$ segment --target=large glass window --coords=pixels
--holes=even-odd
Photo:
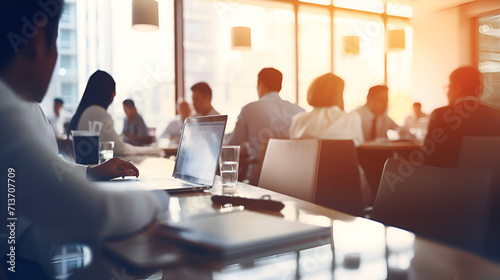
[[[281,71],[284,77],[282,90],[280,94],[284,99],[296,102],[296,76],[294,33],[294,13],[292,4],[268,1],[224,1],[186,0],[184,7],[185,90],[185,98],[191,104],[191,94],[190,87],[197,82],[204,81],[210,85],[213,93],[212,106],[221,113],[229,115],[227,131],[232,131],[238,115],[243,106],[258,99],[256,89],[258,72],[264,67],[273,67]],[[251,50],[231,50],[230,29],[236,26],[246,26],[251,28],[251,37],[252,45]]]
[[[387,81],[389,89],[390,99],[389,113],[395,121],[402,124],[409,112],[412,112],[412,104],[415,102],[420,102],[426,108],[425,100],[420,100],[420,96],[417,92],[413,92],[411,87],[412,83],[411,78],[410,67],[413,57],[413,46],[412,37],[413,29],[402,22],[392,21],[387,24],[387,28],[390,30],[404,30],[405,48],[403,49],[387,49]]]
[[[334,73],[344,79],[345,83],[344,97],[345,111],[350,111],[365,103],[369,88],[375,85],[384,84],[384,26],[378,17],[374,17],[358,18],[350,13],[336,12],[334,18]],[[345,36],[355,36],[359,37],[359,53],[345,53],[343,46]]]
[[[291,1],[269,0],[182,0],[184,11],[182,17],[184,64],[183,74],[185,100],[192,104],[191,85],[204,80],[211,86],[213,93],[212,103],[216,110],[229,116],[228,132],[232,130],[242,106],[258,99],[256,89],[258,72],[265,67],[277,67],[284,75],[281,97],[309,109],[307,102],[307,89],[314,78],[331,71],[344,79],[346,83],[344,94],[345,110],[350,111],[365,103],[367,91],[371,86],[387,82],[390,88],[390,115],[396,119],[411,108],[412,96],[409,66],[412,60],[412,29],[402,17],[412,17],[412,7],[390,0],[305,0]],[[115,119],[116,130],[120,132],[124,113],[120,102],[128,97],[134,100],[147,125],[162,130],[174,116],[176,95],[175,82],[174,17],[173,0],[159,0],[160,30],[152,32],[142,32],[131,29],[131,1],[116,0],[96,1],[65,0],[66,6],[61,19],[58,41],[59,57],[48,93],[42,106],[51,109],[53,97],[65,97],[65,108],[73,112],[77,105],[90,75],[98,69],[110,72],[117,82],[117,98],[108,110]],[[500,82],[496,77],[497,60],[494,39],[498,37],[498,17],[482,17],[480,21],[480,67],[486,78],[485,100],[500,99],[491,93]],[[236,50],[231,49],[231,27],[244,26],[251,28],[252,49]],[[406,50],[392,52],[385,49],[386,29],[404,29],[406,33]],[[359,52],[346,52],[347,36],[359,40]],[[387,27],[383,24],[384,8],[387,15]],[[387,61],[383,57],[387,51]]]
[[[159,30],[150,32],[138,31],[131,28],[131,1],[110,0],[111,22],[110,38],[99,42],[100,48],[104,48],[107,44],[111,44],[110,54],[111,64],[108,70],[115,79],[117,95],[110,110],[115,120],[117,132],[121,132],[124,115],[122,104],[123,100],[129,98],[134,101],[138,111],[143,117],[148,127],[156,127],[160,134],[170,120],[175,116],[174,55],[173,1],[159,1],[159,12],[160,26]]]
[[[384,3],[380,0],[333,0],[333,4],[337,7],[349,8],[350,9],[367,11],[371,12],[380,13],[384,12]]]
[[[478,66],[484,77],[484,84],[483,99],[484,101],[495,105],[500,106],[500,25],[500,15],[495,15],[491,16],[481,17],[478,20]]]
[[[331,36],[330,28],[331,24],[329,10],[300,6],[298,15],[299,31],[299,105],[305,108],[310,108],[307,102],[307,90],[312,81],[317,77],[326,73],[331,72],[332,59],[331,48]]]

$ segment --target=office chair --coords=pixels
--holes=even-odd
[[[363,202],[356,151],[352,140],[329,140],[309,139],[305,140],[275,139],[270,139],[263,162],[258,186],[333,209],[360,216],[364,216]]]
[[[371,218],[385,224],[409,230],[421,235],[477,252],[483,248],[487,225],[488,215],[488,194],[490,183],[490,175],[488,171],[476,170],[444,168],[413,164],[407,161],[390,158],[386,162],[381,180],[374,204]]]
[[[489,202],[490,207],[488,227],[488,234],[487,241],[488,245],[485,249],[485,254],[490,258],[500,262],[500,239],[497,237],[500,236],[500,137],[496,136],[465,136],[462,141],[457,167],[461,168],[485,170],[491,170],[492,182],[490,191]]]

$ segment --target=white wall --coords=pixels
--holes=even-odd
[[[423,7],[415,7],[414,14],[411,24],[414,30],[414,58],[412,66],[412,96],[414,100],[421,100],[424,111],[429,112],[436,108],[447,104],[446,95],[443,87],[448,84],[448,76],[452,71],[463,63],[461,55],[460,36],[460,16],[458,8],[449,9],[441,11],[430,11]]]
[[[429,112],[434,109],[447,104],[446,96],[442,86],[448,85],[448,76],[455,69],[461,66],[474,64],[473,44],[475,44],[473,32],[474,19],[483,14],[500,9],[500,0],[447,0],[438,5],[428,0],[415,1],[413,17],[411,23],[414,30],[414,58],[412,66],[412,97],[416,100],[421,100],[425,111]]]

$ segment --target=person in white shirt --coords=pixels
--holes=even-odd
[[[307,96],[307,100],[310,105],[314,107],[312,111],[300,113],[294,116],[290,128],[290,138],[307,138],[330,139],[352,139],[356,147],[363,143],[363,135],[361,123],[361,119],[357,112],[352,112],[348,113],[344,112],[344,103],[343,99],[344,81],[339,77],[331,73],[327,73],[317,78],[313,81],[308,89]],[[369,206],[372,200],[372,195],[368,181],[366,179],[364,171],[361,166],[358,166],[360,177],[361,188],[363,195],[363,199],[365,206]]]
[[[405,119],[404,124],[404,128],[409,131],[416,136],[417,139],[423,140],[426,134],[427,128],[429,121],[429,115],[422,112],[421,107],[422,106],[420,102],[415,102],[412,107],[413,108],[412,113],[408,115]]]
[[[199,82],[191,87],[192,95],[193,106],[196,112],[196,116],[200,116],[221,115],[213,107],[211,104],[212,96],[212,91],[210,87],[207,83],[203,82]]]
[[[100,134],[99,141],[114,141],[114,155],[152,154],[157,155],[161,153],[160,149],[152,146],[148,147],[138,147],[124,142],[122,137],[116,133],[114,126],[114,122],[111,116],[106,111],[108,107],[113,101],[116,94],[115,88],[116,84],[111,75],[98,69],[89,79],[85,91],[78,107],[70,123],[70,130],[89,130],[89,122],[94,121],[100,121],[103,125]]]
[[[8,269],[0,271],[0,275],[5,275],[9,279],[43,279],[52,274],[49,268],[51,251],[56,243],[76,242],[95,243],[109,237],[132,234],[153,222],[157,214],[166,210],[168,206],[168,196],[163,192],[149,192],[137,191],[123,192],[103,191],[87,180],[85,176],[77,170],[77,166],[69,165],[54,153],[54,137],[46,119],[37,119],[37,114],[44,116],[37,103],[41,101],[46,93],[57,57],[56,41],[58,24],[64,1],[43,2],[39,1],[0,1],[0,38],[17,38],[17,41],[7,40],[0,40],[0,116],[5,121],[0,124],[0,167],[3,171],[0,178],[10,188],[0,194],[0,199],[6,203],[10,198],[11,212],[1,211],[0,218],[5,222],[9,216],[12,230],[4,226],[0,233],[7,236],[15,232],[12,242],[0,242],[0,256],[3,268],[7,265],[8,254],[15,253],[16,273]],[[18,18],[34,19],[33,25],[36,30],[27,37],[20,37],[25,30],[25,23]],[[37,264],[41,269],[22,269],[31,264]],[[136,171],[126,169],[124,175],[137,175]],[[47,126],[41,127],[42,122]]]
[[[49,120],[52,127],[57,138],[61,138],[65,137],[66,133],[65,132],[65,125],[70,122],[71,118],[71,115],[63,109],[64,104],[63,100],[59,98],[55,98],[54,100],[53,107],[53,111],[48,116],[48,120]]]
[[[363,139],[363,135],[360,116],[355,112],[346,113],[343,109],[344,105],[343,99],[344,81],[339,77],[331,73],[327,73],[315,79],[310,86],[307,93],[307,100],[310,105],[314,107],[312,111],[300,113],[294,116],[290,128],[290,138],[309,138],[332,139],[352,139],[356,146],[362,145]]]
[[[272,68],[264,68],[258,73],[257,88],[257,92],[259,97],[258,101],[250,103],[243,107],[239,115],[234,131],[230,134],[226,140],[227,144],[232,145],[239,145],[243,147],[247,147],[248,158],[249,162],[246,177],[250,182],[250,184],[257,185],[260,176],[261,160],[265,146],[269,138],[288,138],[291,121],[292,117],[298,113],[304,112],[304,109],[280,98],[279,93],[282,86],[282,73],[276,69]]]
[[[355,110],[360,115],[362,122],[362,126],[364,138],[365,141],[373,141],[377,139],[388,139],[387,132],[389,130],[396,130],[399,134],[399,138],[404,138],[413,139],[414,137],[405,129],[399,126],[393,119],[388,116],[387,111],[389,100],[388,91],[388,87],[384,85],[378,85],[370,88],[367,97],[366,104]]]

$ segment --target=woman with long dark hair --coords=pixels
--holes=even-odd
[[[135,147],[123,141],[122,137],[118,135],[114,129],[114,123],[112,118],[106,111],[108,107],[113,101],[116,94],[116,84],[111,75],[103,71],[99,70],[90,76],[82,98],[75,114],[70,123],[70,130],[89,130],[89,121],[98,121],[103,123],[100,135],[100,141],[115,141],[114,153],[118,155],[135,154],[158,154],[160,150],[154,147]]]

